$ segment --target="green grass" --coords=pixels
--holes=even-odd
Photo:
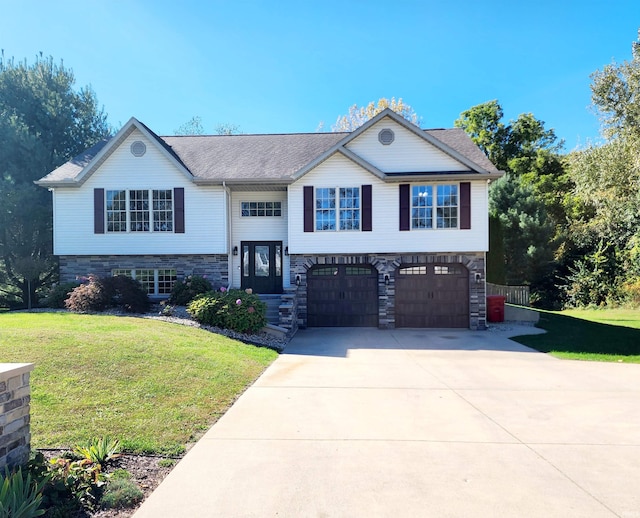
[[[0,313],[0,362],[32,362],[36,364],[31,376],[31,422],[32,448],[72,447],[91,438],[107,435],[119,439],[126,451],[173,454],[183,452],[186,444],[198,438],[264,370],[278,355],[272,350],[251,346],[195,328],[140,318],[62,313]]]
[[[592,310],[567,310],[560,312],[541,312],[538,326],[546,330],[547,334],[515,337],[514,341],[543,352],[547,352],[559,358],[596,361],[640,363],[640,310],[620,309],[596,309]]]

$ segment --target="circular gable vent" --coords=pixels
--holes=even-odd
[[[381,144],[385,145],[389,145],[393,142],[395,137],[394,132],[390,129],[386,128],[381,130],[378,134],[378,138]]]
[[[142,157],[146,152],[146,145],[141,141],[134,141],[131,145],[130,149],[132,154],[136,157]]]

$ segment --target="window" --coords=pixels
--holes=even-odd
[[[427,267],[425,266],[415,266],[413,267],[405,267],[398,270],[399,274],[404,275],[426,275],[427,273]]]
[[[360,230],[360,190],[357,186],[353,188],[340,188],[340,230]]]
[[[177,278],[176,270],[170,269],[114,269],[111,276],[122,275],[138,280],[148,294],[154,296],[165,295],[169,295]]]
[[[334,231],[338,229],[342,231],[360,229],[360,187],[351,187],[349,188],[338,188],[339,202],[338,207],[336,207],[336,188],[316,188],[316,194],[315,211],[316,223],[315,227],[317,231]]]
[[[436,265],[434,268],[434,275],[462,275],[462,268],[455,266],[445,266]]]
[[[437,185],[437,228],[457,228],[458,208],[458,185]]]
[[[411,229],[458,228],[458,185],[435,185],[436,196],[434,201],[434,186],[430,185],[416,185],[412,186],[411,198]]]
[[[282,215],[281,201],[266,202],[241,202],[241,213],[242,217],[273,217]]]
[[[169,232],[173,230],[173,202],[172,200],[173,190],[153,190],[153,228],[154,232]]]
[[[135,232],[142,231],[149,231],[149,193],[145,190],[133,190],[129,192],[130,230]]]
[[[412,229],[433,228],[433,190],[432,186],[413,186],[412,191]]]
[[[158,232],[172,232],[174,227],[173,190],[110,190],[106,191],[107,232],[147,232],[151,231]]]
[[[106,196],[107,232],[125,232],[127,228],[126,191],[107,191]]]

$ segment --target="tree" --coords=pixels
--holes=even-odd
[[[198,135],[204,135],[204,130],[201,117],[197,116],[191,117],[191,119],[184,123],[174,130],[174,134],[179,136]]]
[[[201,117],[199,116],[193,116],[191,119],[174,130],[174,134],[182,136],[204,135],[205,133]],[[232,135],[241,133],[239,125],[231,123],[218,123],[214,129],[214,133],[218,135]]]
[[[453,124],[457,127],[462,128],[498,168],[506,172],[505,177],[492,185],[490,192],[491,233],[490,238],[493,248],[487,257],[489,279],[500,283],[504,277],[509,284],[530,284],[540,303],[547,306],[554,305],[555,284],[548,280],[554,277],[554,254],[565,228],[565,197],[556,190],[558,185],[568,185],[564,164],[559,154],[564,142],[558,140],[553,129],[546,129],[543,122],[530,113],[524,113],[508,123],[503,122],[504,115],[501,105],[495,100],[475,106],[464,112]]]
[[[357,103],[350,107],[347,115],[340,116],[332,127],[332,132],[348,132],[353,131],[385,109],[389,108],[403,117],[413,124],[420,125],[420,119],[412,107],[407,104],[400,97],[396,100],[393,96],[391,100],[384,98],[380,98],[376,103],[372,101],[366,106],[358,108]]]
[[[69,159],[111,134],[111,130],[92,90],[88,87],[74,90],[75,79],[72,71],[48,58],[38,57],[31,66],[25,61],[17,63],[12,59],[7,60],[1,55],[0,60],[0,296],[10,303],[36,301],[39,288],[54,280],[56,273],[52,253],[52,220],[51,197],[45,190],[34,186],[33,181],[42,177]]]
[[[568,158],[570,176],[575,184],[574,192],[577,202],[571,223],[571,231],[582,253],[576,259],[569,276],[568,294],[572,302],[579,305],[617,303],[633,297],[640,289],[640,30],[639,39],[632,44],[632,60],[606,66],[592,75],[592,101],[596,110],[600,114],[605,142],[597,145],[591,144],[581,150],[571,153]]]
[[[607,137],[621,136],[625,134],[633,134],[640,137],[640,30],[638,30],[638,41],[632,43],[632,59],[619,64],[615,62],[592,74],[592,82],[591,86],[592,96],[592,101],[597,111],[601,116],[604,132]]]

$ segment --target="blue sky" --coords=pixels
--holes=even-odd
[[[461,112],[477,104],[497,98],[509,120],[529,111],[566,140],[567,151],[598,136],[598,119],[590,110],[589,74],[609,63],[629,59],[640,22],[640,0],[473,1],[391,0],[246,1],[144,0],[0,0],[0,45],[6,57],[33,60],[38,53],[50,55],[74,70],[78,86],[91,85],[116,129],[133,115],[162,135],[169,135],[193,116],[200,116],[208,133],[219,123],[237,124],[243,133],[313,132],[322,121],[326,130],[354,103],[362,105],[382,97],[402,97],[421,117],[424,128],[450,127]]]

